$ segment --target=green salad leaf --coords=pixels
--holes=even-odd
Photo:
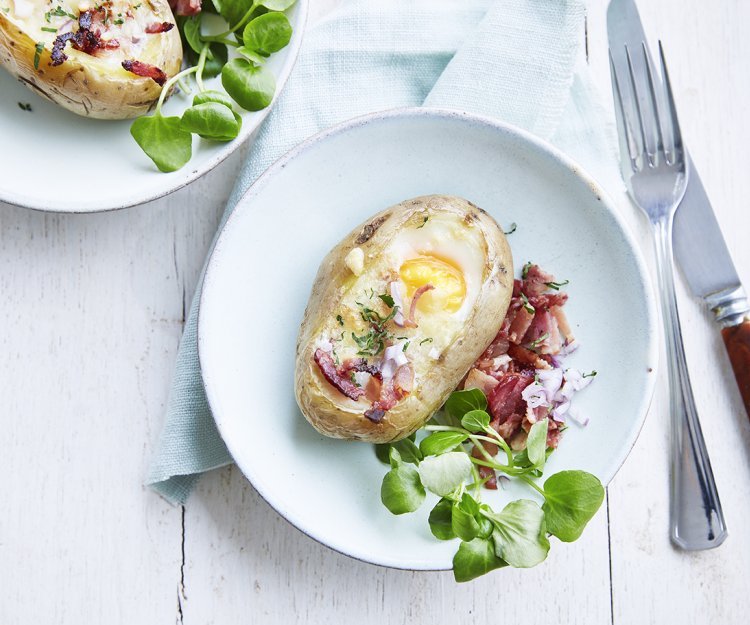
[[[161,172],[171,172],[179,169],[190,160],[192,153],[192,135],[182,128],[181,119],[177,117],[167,117],[158,114],[151,116],[138,118],[133,123],[130,130],[131,134],[140,147],[152,160]]]
[[[605,492],[600,480],[596,476],[582,471],[571,470],[559,472],[549,477],[544,484],[544,492],[545,502],[542,507],[544,511],[547,530],[564,542],[572,542],[579,538],[587,524],[598,510],[604,500]]]
[[[507,566],[507,563],[496,555],[493,541],[486,538],[476,538],[468,542],[462,542],[453,559],[454,576],[457,582],[467,582],[483,575],[493,570]]]

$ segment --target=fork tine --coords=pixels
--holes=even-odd
[[[621,163],[629,162],[632,168],[635,169],[635,160],[637,153],[637,147],[624,111],[624,104],[617,72],[611,50],[609,50],[609,57],[613,88],[614,94],[615,114],[619,137],[619,144],[621,155]]]
[[[648,53],[648,49],[645,42],[642,42],[642,49],[647,75],[650,99],[653,110],[656,129],[656,154],[658,159],[660,154],[664,153],[664,134],[657,99],[651,60]]]
[[[629,48],[625,46],[630,82],[633,93],[634,104],[640,130],[641,142],[641,152],[644,158],[644,164],[648,164],[649,158],[648,145],[646,137],[646,133],[643,114],[640,102],[640,93],[636,84],[635,73]]]
[[[672,155],[672,160],[667,162],[673,164],[684,158],[683,142],[672,90],[662,44],[659,40],[659,50],[661,70],[665,87],[667,104],[669,111],[674,151]]]

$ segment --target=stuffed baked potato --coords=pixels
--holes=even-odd
[[[182,60],[182,47],[178,31],[174,26],[174,18],[166,0],[116,0],[100,2],[93,0],[0,0],[0,64],[39,94],[80,115],[104,119],[132,118],[146,113],[158,98],[165,81],[179,71]]]
[[[512,256],[504,234],[493,218],[472,203],[456,197],[433,195],[409,200],[380,212],[346,236],[323,260],[314,283],[297,342],[295,392],[301,412],[316,429],[327,436],[388,443],[409,436],[436,412],[497,334],[511,298],[513,286]]]

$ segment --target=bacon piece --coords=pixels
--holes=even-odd
[[[92,30],[92,25],[96,16],[98,23],[102,21],[103,8],[81,12],[78,18],[78,31],[62,33],[53,40],[51,55],[51,66],[58,66],[69,58],[64,52],[65,45],[70,41],[73,48],[93,56],[97,50],[118,48],[120,44],[116,39],[103,41],[99,30]]]
[[[321,372],[328,382],[340,391],[344,395],[356,401],[366,393],[363,389],[355,385],[350,378],[343,375],[336,365],[330,353],[318,348],[314,354],[314,359]]]
[[[520,369],[546,369],[550,368],[550,364],[538,354],[519,345],[510,344],[508,353]]]
[[[533,382],[533,378],[529,376],[521,374],[507,374],[502,378],[497,386],[493,390],[488,399],[489,410],[494,420],[501,424],[513,414],[517,413],[521,414],[525,413],[525,402],[522,397],[522,392],[527,386]]]
[[[183,16],[189,16],[197,14],[201,11],[201,0],[169,0],[169,4],[176,15]]]
[[[411,364],[407,363],[399,367],[391,378],[384,380],[380,389],[380,394],[378,398],[364,414],[365,417],[376,423],[380,422],[383,418],[386,412],[392,408],[402,399],[411,392],[413,385],[413,380],[414,372]]]
[[[552,293],[545,293],[541,295],[528,296],[529,302],[535,309],[547,309],[553,306],[563,306],[567,301],[568,297],[567,293],[561,292],[554,292]]]
[[[121,64],[124,69],[136,75],[153,79],[158,85],[163,86],[167,80],[167,76],[165,72],[158,67],[136,60],[124,60]]]
[[[555,317],[547,310],[542,309],[535,313],[533,322],[524,336],[522,342],[533,346],[535,351],[542,354],[558,354],[562,346],[562,338]]]
[[[557,305],[550,307],[550,313],[555,317],[560,331],[565,340],[565,344],[571,344],[575,339],[566,316],[561,307]]]
[[[499,383],[497,379],[476,368],[472,368],[467,376],[463,386],[464,390],[477,389],[481,390],[485,396],[489,396],[492,391]]]
[[[528,311],[525,307],[521,307],[516,313],[508,331],[508,341],[515,343],[520,343],[532,324],[535,318],[535,313]]]
[[[174,23],[165,22],[158,23],[150,23],[145,29],[146,34],[154,34],[166,32],[170,31],[174,27]]]
[[[526,276],[522,282],[522,291],[529,297],[541,295],[549,288],[547,284],[554,281],[554,276],[545,272],[536,264],[531,264],[526,272]]]
[[[505,441],[510,441],[521,428],[523,417],[520,413],[512,413],[505,421],[501,423],[497,420],[493,420],[490,425],[492,426]]]

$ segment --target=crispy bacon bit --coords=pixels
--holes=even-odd
[[[365,413],[365,417],[376,423],[380,422],[383,418],[386,412],[392,408],[402,399],[411,392],[413,385],[413,369],[410,363],[399,366],[392,378],[383,381],[380,391],[380,396]]]
[[[100,49],[111,49],[118,48],[120,44],[116,39],[105,41],[101,39],[101,33],[99,29],[93,30],[94,17],[100,17],[99,13],[103,13],[103,8],[81,12],[78,18],[78,31],[63,33],[57,36],[52,44],[51,61],[51,66],[58,66],[69,58],[63,51],[68,41],[77,50],[93,55]]]
[[[533,377],[527,375],[514,373],[512,374],[507,374],[501,379],[488,398],[489,411],[494,420],[497,420],[498,424],[502,424],[514,413],[525,414],[525,402],[522,398],[521,394],[526,387],[533,382]]]
[[[472,368],[466,378],[463,388],[466,390],[475,389],[475,388],[481,390],[485,396],[489,396],[492,391],[500,382],[494,377],[477,368]]]
[[[158,67],[136,60],[124,60],[121,64],[124,69],[136,75],[153,79],[158,85],[163,86],[167,80],[167,76],[165,72]]]
[[[319,348],[314,352],[314,359],[324,377],[331,384],[347,397],[356,401],[365,394],[365,391],[354,383],[351,378],[342,373],[336,366],[331,353]]]
[[[164,22],[159,23],[150,23],[145,29],[146,34],[154,34],[166,32],[170,31],[174,27],[174,23]]]
[[[169,5],[175,13],[175,15],[182,16],[189,16],[197,14],[201,12],[201,0],[169,0]]]

